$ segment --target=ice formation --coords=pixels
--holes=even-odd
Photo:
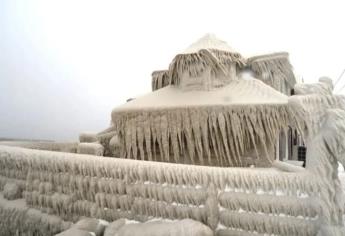
[[[296,84],[294,87],[294,91],[296,95],[316,94],[321,95],[328,96],[332,95],[333,87],[333,86],[327,77],[323,77],[321,78],[320,78],[318,83],[310,84]]]
[[[311,85],[310,89],[300,90],[301,95],[292,97],[289,102],[292,110],[295,115],[302,122],[300,127],[309,150],[307,156],[306,169],[322,180],[327,188],[328,193],[321,194],[321,198],[325,199],[326,206],[330,212],[330,218],[326,219],[320,218],[332,226],[321,229],[319,235],[343,235],[344,229],[343,225],[344,203],[344,196],[340,181],[338,177],[338,162],[345,164],[344,160],[345,150],[344,142],[345,134],[345,109],[344,96],[340,95],[333,95],[329,91],[333,87],[324,78],[320,84],[329,90],[320,90],[317,86]],[[324,232],[333,232],[332,234]]]
[[[0,141],[0,145],[13,146],[27,148],[32,149],[43,150],[56,151],[63,152],[76,153],[77,151],[77,147],[78,143],[76,142],[59,142],[39,141]]]
[[[160,89],[169,85],[170,83],[169,71],[167,70],[162,70],[160,71],[154,71],[152,74],[152,91],[154,91],[158,89]]]
[[[112,125],[105,130],[97,134],[97,139],[100,144],[104,147],[104,156],[114,156],[118,157],[120,148],[118,144],[119,143],[117,139],[118,138],[117,133],[115,130],[115,127]]]
[[[276,53],[264,55],[256,56],[249,58],[247,63],[249,68],[254,72],[254,76],[256,77],[277,90],[287,95],[290,95],[290,90],[296,85],[296,80],[294,74],[292,70],[292,66],[289,61],[288,57],[288,53],[284,52],[279,52],[281,53]]]
[[[77,153],[83,154],[87,154],[99,156],[103,156],[104,151],[104,147],[101,144],[97,143],[80,143],[78,144]]]
[[[257,105],[242,107],[207,107],[199,109],[187,108],[153,112],[149,115],[146,111],[138,112],[134,115],[125,112],[116,114],[115,122],[119,129],[119,134],[122,141],[122,151],[121,156],[133,159],[163,161],[181,163],[204,164],[222,166],[248,166],[252,164],[259,166],[269,166],[274,158],[273,150],[274,142],[277,138],[277,133],[288,124],[288,115],[286,107],[274,104],[265,106]],[[261,159],[257,162],[246,162],[240,158],[247,154],[247,150],[255,150],[257,158]],[[264,151],[258,150],[257,146],[263,147]],[[235,139],[227,139],[232,135]]]
[[[105,229],[104,236],[112,236],[116,235],[116,234],[120,228],[124,226],[126,223],[126,219],[122,218],[120,219],[119,219],[115,221],[110,223],[108,227]]]
[[[22,192],[19,186],[15,183],[14,183],[9,182],[5,184],[3,188],[3,194],[5,199],[11,200],[18,199],[22,197]]]
[[[157,221],[145,223],[132,224],[128,224],[123,226],[119,228],[115,235],[124,236],[213,236],[213,231],[209,228],[199,222],[188,219],[186,219],[176,222],[169,222]]]
[[[96,235],[91,232],[89,232],[87,231],[74,228],[72,228],[55,235],[56,236],[94,236]]]
[[[103,236],[105,229],[109,224],[108,222],[102,220],[91,218],[84,218],[75,223],[71,228],[71,229],[75,229],[82,230],[87,232],[91,232],[95,234],[95,236]]]
[[[329,211],[322,199],[318,201],[319,194],[329,195],[326,184],[308,172],[280,172],[272,169],[230,168],[211,167],[108,158],[100,159],[94,156],[32,150],[1,146],[0,151],[0,178],[15,179],[27,172],[26,187],[24,193],[27,204],[32,208],[41,209],[50,214],[57,215],[67,221],[74,221],[83,215],[112,221],[122,217],[143,221],[155,218],[181,219],[190,218],[202,222],[214,230],[221,221],[231,228],[239,227],[246,230],[255,229],[248,226],[244,223],[239,224],[235,223],[238,217],[250,217],[253,227],[259,227],[263,222],[284,235],[295,232],[291,235],[312,235],[320,227],[314,222],[320,217],[331,218]],[[309,203],[300,210],[292,205],[302,200]],[[302,234],[296,224],[309,230]],[[287,228],[280,222],[286,220],[292,225]],[[260,195],[256,201],[251,200]],[[286,216],[280,216],[282,212]],[[243,209],[238,211],[233,209]]]
[[[80,143],[93,143],[98,141],[97,136],[96,134],[90,133],[82,133],[79,135],[79,139]]]
[[[25,199],[21,199],[9,201],[3,198],[4,197],[0,194],[0,236],[19,235],[39,235],[37,236],[53,235],[67,229],[71,226],[71,223],[64,221],[60,218],[56,216],[46,214],[36,209],[29,208],[25,203]]]
[[[81,134],[77,152],[93,154],[85,155],[37,150],[0,145],[0,189],[4,195],[12,190],[11,186],[17,186],[15,197],[26,198],[9,201],[0,196],[0,235],[22,233],[27,231],[29,235],[49,235],[63,231],[67,234],[72,231],[87,235],[92,231],[96,235],[101,234],[97,229],[101,218],[110,222],[123,218],[149,223],[128,225],[115,221],[105,230],[106,234],[112,231],[121,235],[153,235],[158,232],[176,231],[174,235],[184,235],[191,228],[201,230],[196,235],[276,235],[313,236],[344,235],[343,215],[344,211],[344,196],[338,176],[338,161],[345,165],[345,98],[332,94],[332,84],[329,79],[323,77],[318,85],[297,85],[287,53],[268,54],[246,59],[223,42],[208,34],[177,56],[167,70],[152,73],[152,93],[128,102],[124,105],[113,110],[111,127],[97,134]],[[280,133],[286,133],[290,127],[299,132],[308,147],[306,169],[276,159],[277,143]],[[123,158],[100,158],[94,154],[104,147],[104,155],[115,156]],[[249,68],[257,79],[251,77],[243,79],[240,73]],[[79,221],[81,216],[91,217],[90,221]],[[295,96],[289,97],[291,88],[295,88]],[[266,168],[244,168],[252,165]],[[197,221],[183,220],[187,218]]]
[[[113,110],[112,115],[112,122],[116,129],[122,150],[120,156],[133,159],[220,166],[271,166],[275,156],[274,151],[279,132],[287,127],[292,121],[287,106],[287,97],[283,94],[255,79],[243,80],[240,75],[240,71],[247,65],[247,60],[221,40],[212,35],[206,35],[173,59],[168,70],[154,72],[152,81],[154,92],[129,102]],[[263,57],[251,58],[250,65],[264,82],[272,86],[272,81],[278,81],[289,84],[283,87],[287,89],[294,86],[295,81],[287,53],[278,53]],[[262,77],[269,72],[269,78]]]

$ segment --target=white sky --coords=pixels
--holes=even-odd
[[[123,103],[126,99],[151,91],[151,71],[159,69],[166,69],[174,56],[206,33],[213,33],[245,56],[276,51],[288,51],[297,75],[303,76],[305,82],[316,82],[320,76],[326,75],[336,80],[345,67],[345,9],[342,1],[250,1],[246,0],[226,1],[176,0],[172,1],[132,0],[121,1],[51,0],[34,0],[28,1],[0,0],[0,137],[70,140],[77,139],[78,134],[83,131],[99,131],[109,126],[111,109]]]

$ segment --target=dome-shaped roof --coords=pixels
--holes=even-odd
[[[235,52],[226,42],[219,39],[213,34],[207,34],[189,46],[182,54],[185,54],[196,53],[201,50],[204,49],[211,49],[230,52]]]
[[[242,55],[236,52],[225,42],[216,38],[214,35],[208,34],[207,35],[198,40],[189,47],[182,53],[175,56],[169,67],[170,83],[176,85],[182,85],[185,79],[194,78],[195,84],[200,84],[200,86],[194,86],[200,89],[210,89],[208,81],[218,81],[216,84],[226,85],[230,81],[236,78],[236,67],[243,67],[246,63]],[[206,73],[207,75],[206,81],[201,81],[205,75]]]

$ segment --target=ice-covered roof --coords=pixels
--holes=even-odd
[[[287,52],[281,51],[283,52],[276,52],[272,53],[264,54],[255,55],[249,58],[248,59],[249,64],[250,62],[264,60],[264,61],[269,60],[271,60],[281,58],[287,58],[289,57],[289,53]]]
[[[236,80],[225,86],[216,90],[207,91],[199,90],[193,90],[185,91],[175,86],[168,86],[133,100],[113,110],[113,112],[128,110],[161,109],[174,108],[178,107],[211,106],[253,105],[254,104],[260,105],[261,104],[287,104],[287,96],[279,92],[260,81],[255,79],[251,79],[249,80]]]
[[[223,51],[231,52],[235,52],[226,42],[219,39],[213,34],[207,34],[189,46],[183,53],[184,54],[195,53],[203,49],[213,49]]]
[[[265,83],[279,91],[285,94],[290,95],[292,89],[296,83],[296,79],[293,70],[292,66],[289,60],[289,54],[286,52],[278,52],[274,53],[254,56],[247,59],[247,65],[254,73],[256,78],[260,79]]]
[[[232,74],[226,78],[228,81],[235,79],[235,75],[228,72],[234,70],[234,67],[239,68],[245,67],[246,61],[240,53],[236,52],[225,42],[216,38],[214,35],[208,34],[194,43],[183,52],[175,56],[175,57],[169,66],[170,83],[172,84],[179,85],[185,79],[185,75],[189,75],[189,77],[200,78],[206,71],[210,71],[211,75],[211,81],[218,77],[225,74]]]

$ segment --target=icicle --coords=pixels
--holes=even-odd
[[[234,166],[234,165],[231,159],[230,154],[228,143],[228,140],[226,130],[227,132],[225,118],[223,113],[219,113],[218,116],[218,123],[222,139],[222,142],[225,149],[225,153],[228,160],[228,162],[230,166]],[[238,163],[235,164],[238,165]]]
[[[136,126],[136,125],[138,122],[138,117],[137,117],[130,119],[130,124],[129,128],[131,129],[131,141],[130,139],[131,144],[131,148],[132,152],[129,157],[131,158],[138,159],[138,149],[137,132],[137,127],[140,125]],[[139,116],[140,118],[140,115]]]
[[[194,159],[195,152],[194,154],[195,148],[193,140],[191,124],[190,117],[189,118],[188,110],[187,110],[182,113],[184,122],[183,123],[183,127],[185,138],[186,144],[187,142],[187,148],[186,146],[189,156],[190,160],[193,165],[197,164]]]
[[[145,155],[144,146],[144,125],[143,125],[145,117],[143,115],[139,115],[141,116],[137,117],[138,121],[138,124],[136,132],[137,134],[137,139],[139,150],[140,159],[143,160],[145,160]]]
[[[214,128],[215,141],[220,157],[219,156],[221,166],[227,166],[227,162],[225,152],[224,150],[224,146],[222,144],[222,139],[221,132],[219,129],[218,116],[221,111],[212,111],[210,116],[212,120],[213,130]]]
[[[209,136],[207,118],[207,113],[203,110],[201,110],[199,114],[201,134],[203,149],[206,154],[208,162],[208,165],[212,165],[211,154],[211,152],[209,142]]]
[[[255,152],[258,160],[259,158],[260,160],[260,158],[257,146],[256,145],[255,139],[254,137],[254,133],[252,125],[249,120],[247,116],[246,118],[246,122],[248,129],[248,133],[249,131],[251,141],[254,147]]]
[[[191,109],[191,115],[190,113],[191,119],[191,123],[193,134],[193,140],[194,140],[197,153],[196,153],[199,159],[199,164],[204,165],[203,150],[201,133],[200,132],[201,126],[199,122],[200,118],[200,116],[199,112],[195,109]]]
[[[152,144],[151,140],[153,137],[151,133],[151,126],[150,119],[151,119],[147,113],[145,112],[143,112],[143,127],[144,131],[145,147],[146,152],[148,156],[148,160],[150,161],[154,160],[152,158],[152,149],[151,151]]]
[[[176,117],[177,115],[174,113],[170,113],[169,115],[170,119],[168,120],[169,128],[170,137],[172,150],[173,155],[175,163],[179,163],[180,156],[179,137],[178,131],[177,129],[178,125],[178,121]]]
[[[132,119],[131,119],[127,121],[126,120],[126,125],[124,134],[125,134],[124,140],[125,146],[125,155],[127,158],[131,158],[132,150],[131,152],[132,146],[134,146],[137,144],[133,144],[132,141],[133,141],[132,136]],[[126,118],[128,119],[127,116]],[[134,156],[133,158],[135,158]]]
[[[184,148],[183,134],[182,129],[183,131],[183,119],[182,121],[183,116],[182,115],[183,111],[176,110],[171,111],[177,115],[173,118],[176,118],[176,122],[177,126],[175,127],[172,127],[172,129],[176,128],[177,133],[178,137],[179,146],[180,148],[179,157],[183,154],[185,149]]]
[[[163,148],[162,143],[162,139],[161,122],[161,114],[160,114],[156,116],[155,116],[153,120],[153,125],[155,132],[156,137],[156,141],[158,145],[159,153],[160,156],[158,157],[157,158],[156,143],[152,144],[154,145],[154,160],[156,161],[163,160],[164,156]]]
[[[162,135],[162,144],[161,142],[162,147],[162,151],[163,151],[161,154],[162,160],[164,157],[164,161],[169,162],[170,150],[169,142],[169,138],[170,134],[168,128],[168,119],[166,115],[162,115],[161,117],[160,126],[160,131]]]
[[[219,150],[217,145],[216,134],[216,130],[213,129],[216,127],[216,123],[213,120],[212,116],[209,116],[208,119],[208,126],[210,133],[209,131],[209,136],[211,140],[211,143],[212,145],[210,149],[213,150],[215,156],[214,158],[216,159],[217,163],[221,163],[221,153],[220,155]]]

